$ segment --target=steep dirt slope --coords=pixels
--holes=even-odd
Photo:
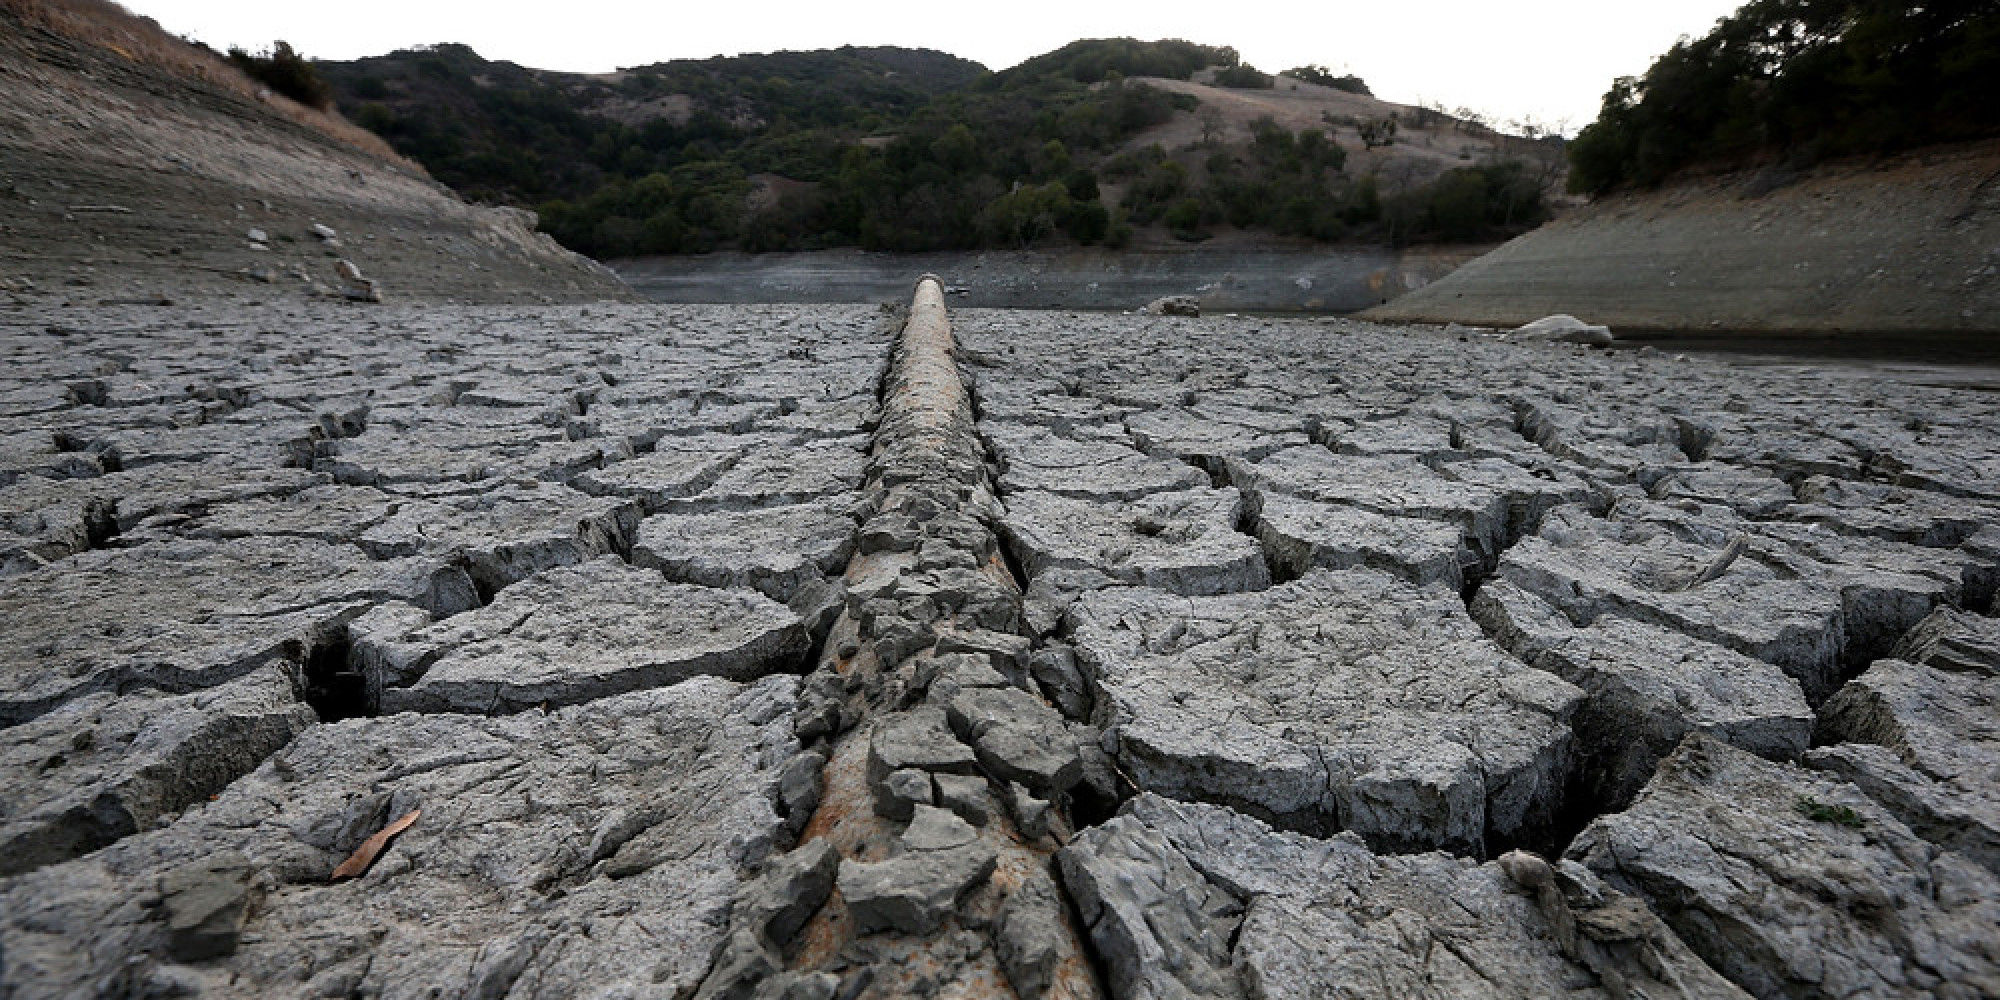
[[[470,206],[348,125],[224,78],[221,63],[108,6],[68,3],[69,19],[50,19],[39,4],[0,5],[0,295],[85,302],[222,293],[277,299],[333,293],[342,285],[334,269],[341,258],[353,262],[387,297],[481,301],[597,299],[631,294],[608,271],[536,234],[528,214]],[[332,241],[315,236],[315,224],[335,233]],[[178,62],[159,56],[180,47]]]
[[[1915,151],[1886,161],[1832,163],[1795,178],[1746,172],[1690,182],[1660,191],[1609,197],[1504,245],[1442,280],[1367,313],[1373,319],[1512,325],[1559,311],[1615,327],[1697,331],[1991,334],[2000,328],[2000,140]]]

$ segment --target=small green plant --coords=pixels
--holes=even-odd
[[[1830,823],[1858,830],[1864,825],[1864,820],[1856,811],[1846,805],[1832,805],[1821,803],[1810,796],[1799,795],[1794,806],[1800,814],[1816,822]]]

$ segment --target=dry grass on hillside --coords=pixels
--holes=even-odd
[[[76,43],[94,46],[137,64],[181,78],[199,82],[263,106],[295,122],[410,174],[428,176],[421,166],[397,154],[383,139],[333,113],[320,111],[272,93],[218,55],[168,34],[152,19],[134,15],[109,0],[0,0],[2,6],[27,25],[40,28]]]

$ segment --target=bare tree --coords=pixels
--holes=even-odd
[[[1207,148],[1218,144],[1225,131],[1226,121],[1225,117],[1220,109],[1210,104],[1204,104],[1202,110],[1198,116],[1202,131],[1201,144]]]

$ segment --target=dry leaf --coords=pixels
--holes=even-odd
[[[352,855],[332,872],[330,881],[337,882],[355,878],[365,873],[379,855],[395,837],[411,826],[421,814],[421,809],[416,809],[389,824],[363,842]]]

